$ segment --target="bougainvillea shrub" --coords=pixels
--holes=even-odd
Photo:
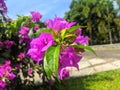
[[[2,5],[3,10],[1,10],[2,17],[0,23],[0,90],[7,90],[5,89],[17,90],[17,88],[23,85],[31,85],[36,81],[34,81],[36,73],[38,75],[39,75],[41,80],[43,84],[47,81],[50,85],[52,84],[56,81],[60,82],[60,81],[70,77],[70,71],[69,67],[73,67],[79,70],[79,66],[78,64],[81,60],[83,56],[82,56],[86,49],[87,50],[88,50],[94,53],[94,52],[88,45],[87,47],[88,43],[89,37],[85,36],[83,36],[81,26],[78,26],[76,22],[69,22],[65,20],[62,18],[56,16],[52,21],[51,19],[44,21],[46,22],[41,22],[42,15],[38,11],[34,11],[30,12],[30,16],[18,16],[18,19],[9,21],[4,20],[5,16],[4,17],[3,13],[5,13],[7,9],[5,4],[4,0],[0,2]]]

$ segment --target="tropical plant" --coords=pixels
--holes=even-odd
[[[61,18],[57,17],[56,16],[54,20],[48,20],[44,23],[43,24],[40,20],[42,16],[39,12],[35,11],[31,11],[31,16],[18,16],[18,20],[8,20],[5,16],[2,16],[0,24],[0,54],[0,90],[17,90],[26,85],[33,85],[34,82],[35,84],[35,76],[37,75],[41,78],[38,80],[41,80],[43,85],[47,83],[47,85],[51,85],[55,82],[60,82],[60,81],[70,77],[70,67],[74,67],[79,70],[78,62],[83,58],[82,53],[86,50],[88,50],[94,53],[96,53],[88,46],[87,46],[89,38],[87,36],[83,36],[82,33],[81,26],[77,25],[76,26],[76,22],[69,22]],[[3,13],[3,9],[1,12]],[[6,18],[5,20],[3,19]]]
[[[88,35],[90,38],[90,44],[97,44],[112,43],[119,40],[119,36],[117,32],[119,31],[118,27],[120,27],[116,24],[117,22],[115,22],[117,18],[117,21],[119,17],[117,16],[118,10],[116,10],[114,9],[113,0],[72,0],[71,6],[70,7],[70,11],[66,12],[65,17],[65,19],[71,21],[75,21],[80,25],[86,26],[85,30],[83,31],[84,35]]]

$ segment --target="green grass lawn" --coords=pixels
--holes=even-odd
[[[92,75],[80,77],[76,77],[72,78],[69,79],[64,81],[63,84],[59,90],[120,90],[120,70],[112,70],[114,71],[109,71],[97,73]]]
[[[114,70],[110,71],[102,72],[91,75],[80,77],[73,77],[69,79],[62,81],[62,84],[60,84],[58,89],[55,88],[57,87],[53,86],[52,89],[49,89],[49,86],[47,85],[45,85],[46,89],[40,88],[40,87],[39,83],[36,87],[31,87],[33,88],[29,87],[28,89],[23,89],[25,90],[120,90],[120,70]]]

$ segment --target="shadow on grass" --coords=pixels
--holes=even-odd
[[[120,81],[120,70],[117,71],[109,71],[95,74],[86,76],[78,77],[73,77],[69,79],[65,80],[62,81],[61,84],[59,84],[55,83],[53,86],[49,86],[49,84],[40,85],[40,83],[38,83],[35,85],[22,87],[22,88],[18,90],[112,90],[114,89],[114,90],[118,90],[119,89],[115,89],[114,88],[115,84],[114,86],[114,81],[119,80],[116,82]],[[99,88],[104,87],[104,84],[107,85],[107,89],[101,89]],[[110,89],[112,85],[113,87],[113,89],[111,89]],[[118,82],[118,84],[117,87],[119,84]]]

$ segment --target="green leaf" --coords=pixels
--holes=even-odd
[[[52,33],[52,30],[50,29],[41,29],[37,30],[38,31],[34,34],[37,36],[41,35],[39,34],[43,32],[49,33]]]
[[[66,29],[64,29],[61,31],[61,35],[63,41],[64,40],[66,32]]]
[[[89,51],[95,54],[96,55],[97,55],[95,51],[89,46],[82,45],[82,44],[79,45],[77,44],[73,45],[70,45],[77,48],[81,48]]]
[[[66,31],[68,31],[70,33],[78,29],[79,28],[81,27],[79,26],[74,26],[70,28]]]
[[[48,48],[45,54],[45,56],[43,62],[44,66],[43,64],[45,72],[48,77],[51,78],[52,78],[52,74],[53,72],[55,76],[58,77],[58,70],[59,56],[60,50],[60,46],[59,45],[57,46],[52,46]]]
[[[69,33],[71,33],[79,28],[85,28],[87,26],[82,26],[76,25],[78,26],[73,26],[66,31]]]
[[[64,37],[66,38],[71,37],[75,37],[75,34],[69,34]]]

